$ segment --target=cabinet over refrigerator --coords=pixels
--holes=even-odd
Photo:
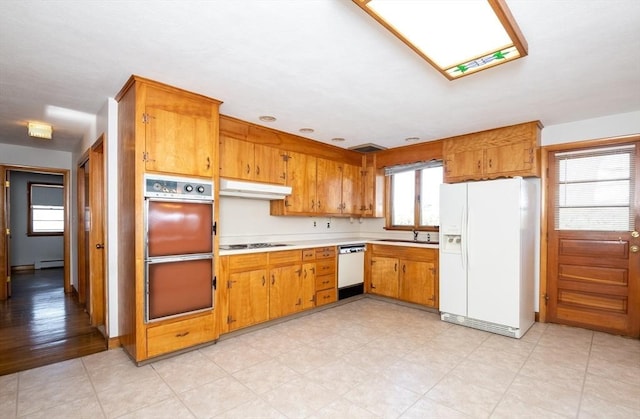
[[[534,322],[535,285],[538,275],[539,245],[539,179],[524,179],[516,178],[442,185],[440,191],[440,308],[442,320],[520,339]]]

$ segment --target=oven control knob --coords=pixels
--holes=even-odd
[[[191,184],[188,184],[184,186],[184,190],[189,193],[193,191],[194,188],[193,187]]]
[[[160,191],[162,190],[162,186],[159,182],[155,182],[153,185],[153,189],[156,191]]]
[[[197,188],[197,192],[200,193],[204,193],[205,191],[205,189],[203,185],[198,185]]]

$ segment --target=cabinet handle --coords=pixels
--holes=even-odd
[[[306,280],[307,276],[307,271],[305,268],[303,278],[305,278]]]
[[[262,277],[262,286],[265,286],[266,280],[264,274]]]
[[[477,169],[480,170],[481,168],[481,162],[482,161],[478,160],[477,165]]]
[[[321,207],[321,201],[318,200],[317,204],[317,208],[320,209]]]
[[[489,159],[489,167],[492,168],[492,159]]]
[[[314,209],[315,203],[315,202],[313,199],[311,202],[311,209]]]
[[[302,304],[301,298],[299,298],[297,303],[295,305],[297,306]]]
[[[274,285],[275,283],[275,277],[272,273],[271,278],[271,284]]]
[[[280,177],[282,179],[286,179],[286,173],[285,175],[284,171]]]
[[[211,166],[211,164],[210,157],[206,157],[206,170],[209,170]]]
[[[190,332],[188,331],[180,333],[179,333],[174,336],[177,337],[178,337],[178,338],[187,336]]]
[[[398,268],[397,270],[398,267],[398,265],[396,262],[394,265],[394,272],[397,272]]]
[[[249,174],[250,172],[250,166],[251,165],[247,164],[246,169],[246,174]]]
[[[402,267],[403,274],[406,273],[406,266],[404,263]]]
[[[375,289],[376,288],[374,284],[373,283],[372,281],[371,285],[371,289]]]
[[[256,166],[256,175],[260,175],[260,167],[258,166]]]

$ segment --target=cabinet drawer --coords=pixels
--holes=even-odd
[[[335,275],[336,271],[336,263],[335,259],[328,259],[324,260],[318,260],[316,263],[316,276],[327,275]]]
[[[314,260],[316,256],[315,255],[315,249],[304,249],[302,252],[302,260],[306,261],[309,260]]]
[[[215,327],[212,315],[208,314],[203,316],[180,321],[173,322],[168,324],[150,327],[147,330],[147,356],[152,357],[185,348],[215,339]]]
[[[331,289],[320,291],[316,293],[316,306],[320,306],[334,302],[337,300],[337,292],[335,288]]]
[[[233,255],[229,256],[229,270],[246,270],[252,268],[264,268],[267,264],[267,252],[261,253],[254,253],[237,255]]]
[[[336,287],[336,279],[335,275],[323,275],[321,276],[317,276],[315,280],[315,287],[316,291],[323,290]]]
[[[315,251],[315,255],[316,259],[320,259],[327,258],[335,257],[336,253],[336,249],[334,245],[333,247],[328,247],[316,248]]]
[[[274,265],[288,263],[295,263],[301,261],[302,255],[302,250],[291,250],[289,251],[283,251],[269,252],[269,264]]]

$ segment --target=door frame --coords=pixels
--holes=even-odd
[[[0,178],[2,182],[3,192],[0,196],[0,226],[3,233],[0,243],[0,278],[6,278],[11,276],[9,259],[8,261],[9,249],[9,242],[4,234],[10,227],[5,216],[5,180],[7,171],[15,171],[36,173],[61,175],[63,179],[64,216],[63,250],[64,266],[63,270],[64,293],[72,293],[70,261],[71,247],[70,239],[71,213],[70,204],[71,200],[70,185],[70,171],[67,169],[60,169],[30,166],[5,164],[7,165],[0,165]],[[0,286],[0,300],[7,300],[7,286]]]
[[[106,298],[108,285],[106,271],[107,262],[106,229],[106,215],[104,205],[106,201],[105,190],[105,164],[104,151],[105,138],[102,134],[82,156],[77,162],[77,194],[76,198],[77,214],[77,241],[78,257],[77,261],[79,302],[86,304],[87,312],[89,313],[91,325],[99,328],[106,325],[107,302]],[[85,209],[88,205],[90,212],[89,216],[92,225],[89,231],[85,231],[86,215]],[[89,166],[87,174],[85,166],[88,162]],[[97,243],[101,245],[101,249],[96,248]],[[87,265],[89,270],[87,278],[86,270]],[[85,194],[87,185],[89,194]],[[88,300],[84,297],[88,295]]]
[[[551,145],[541,147],[541,183],[542,187],[541,200],[541,222],[540,227],[541,231],[540,250],[540,276],[538,321],[543,323],[547,322],[547,314],[548,276],[547,274],[548,264],[548,202],[554,198],[549,195],[549,158],[550,154],[558,151],[569,151],[588,147],[609,146],[636,141],[640,141],[640,135],[634,134],[622,136],[582,141]]]

